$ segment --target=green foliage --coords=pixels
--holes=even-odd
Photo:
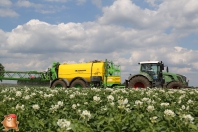
[[[0,62],[0,71],[4,71],[4,67]]]
[[[104,89],[88,88],[81,89],[69,88],[67,89],[63,88],[51,89],[47,87],[7,87],[0,86],[0,121],[3,121],[5,115],[13,113],[17,115],[17,119],[19,122],[19,131],[25,131],[68,132],[66,131],[80,132],[84,131],[89,132],[154,132],[158,131],[163,132],[175,131],[186,132],[196,132],[198,128],[198,102],[197,89],[182,89],[178,90],[168,89],[112,89],[108,88]],[[0,129],[4,129],[3,124]]]
[[[0,77],[4,77],[4,73],[3,72],[5,71],[4,67],[0,62]],[[2,81],[1,79],[0,81]]]

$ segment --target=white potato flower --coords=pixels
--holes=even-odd
[[[142,98],[142,101],[145,102],[150,102],[152,101],[148,98]]]
[[[187,104],[193,104],[195,103],[191,100],[188,100]]]
[[[96,96],[95,97],[94,95],[93,100],[99,102],[100,101],[100,97]]]
[[[189,106],[188,107],[187,105],[186,110],[189,110]]]
[[[111,95],[108,95],[107,97],[108,101],[113,101],[114,99],[115,98]]]
[[[128,103],[128,99],[127,98],[123,100],[123,99],[118,100],[118,104],[120,105],[124,105]]]
[[[37,104],[35,104],[31,107],[35,110],[41,109],[40,108],[38,104]]]
[[[20,97],[22,95],[21,91],[16,91],[16,96]]]
[[[74,98],[75,96],[76,95],[72,94],[70,95],[70,99]]]
[[[169,116],[174,117],[175,115],[175,114],[172,110],[166,109],[164,112],[164,116]]]
[[[75,104],[73,104],[72,107],[74,109],[76,109],[77,105]]]
[[[189,114],[185,115],[185,113],[182,117],[184,120],[185,124],[192,123],[193,123],[194,117],[193,117]]]
[[[155,110],[154,107],[155,106],[150,106],[150,104],[147,108],[147,111],[150,112],[151,112]]]
[[[63,102],[62,101],[58,101],[58,105],[61,106],[63,106]]]
[[[58,90],[51,90],[51,93],[58,93]]]
[[[143,103],[143,102],[139,100],[136,100],[135,102],[135,106],[139,105],[140,107]]]
[[[29,96],[35,96],[36,94],[37,93],[33,93]]]
[[[22,106],[21,104],[21,107],[18,103],[16,106],[16,110],[24,110],[25,109],[23,104]]]
[[[110,105],[113,106],[116,104],[113,102],[111,102]]]
[[[30,99],[30,96],[28,95],[24,96],[26,97],[22,97],[26,100]]]
[[[169,103],[162,103],[159,105],[164,106],[169,106]]]
[[[129,112],[127,113],[131,112],[131,109],[130,108],[125,108],[126,112]]]
[[[66,130],[70,130],[72,128],[70,126],[71,122],[66,120],[67,119],[58,119],[57,124],[60,128],[66,128]]]
[[[42,95],[45,97],[43,98],[48,98],[54,96],[53,94],[48,94],[50,95],[47,94]]]
[[[85,110],[81,113],[81,117],[85,119],[88,119],[88,121],[91,117],[91,115],[89,111]]]
[[[153,117],[150,118],[150,119],[152,123],[156,123],[157,122],[157,118],[159,117],[155,116]]]
[[[185,110],[185,106],[183,104],[182,106],[182,110]]]

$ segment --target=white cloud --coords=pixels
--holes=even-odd
[[[152,18],[156,19],[155,18],[155,17],[157,14],[157,12],[155,11],[150,10],[146,9],[142,9],[138,6],[133,3],[129,0],[117,0],[109,7],[104,7],[103,9],[104,15],[97,20],[102,24],[109,24],[113,23],[118,24],[128,24],[133,27],[136,28],[146,28],[152,26],[155,24],[153,19]]]
[[[136,29],[146,29],[153,30],[151,29],[160,30],[165,30],[170,27],[173,27],[173,31],[176,32],[183,32],[180,30],[190,30],[188,29],[194,30],[194,28],[197,24],[197,15],[198,6],[197,2],[193,2],[195,3],[194,5],[192,0],[188,1],[184,0],[177,1],[169,0],[164,1],[158,5],[158,8],[153,10],[149,9],[143,9],[140,7],[136,5],[130,0],[116,0],[111,6],[103,8],[104,15],[97,20],[102,24],[108,24],[129,25]],[[148,1],[147,2],[153,3],[156,1]]]
[[[22,7],[27,7],[25,8],[34,7],[35,8],[42,7],[42,5],[40,4],[36,4],[31,2],[27,0],[18,0],[16,4],[17,6]]]
[[[193,68],[198,70],[198,62],[197,61],[193,61],[195,62],[192,62],[192,66]]]
[[[86,3],[87,0],[77,0],[77,5],[81,5],[85,3]]]
[[[12,2],[9,0],[0,0],[0,7],[7,7],[12,5]]]
[[[184,48],[180,47],[175,47],[175,49],[173,53],[172,54],[168,54],[167,57],[171,59],[168,60],[173,64],[186,64],[186,66],[189,62],[193,62],[193,60],[198,59],[198,57],[194,56],[194,55],[198,53],[198,51],[188,50]]]
[[[173,69],[172,67],[170,71],[175,73],[185,75],[187,73],[192,72],[192,69],[188,67],[181,68],[173,67]]]
[[[197,0],[188,0],[187,4],[184,6],[184,9],[186,12],[191,14],[192,13],[198,14],[198,4]]]
[[[92,3],[98,7],[99,8],[103,7],[102,6],[102,1],[100,0],[92,0]]]
[[[154,6],[158,6],[155,4],[156,0],[145,0],[146,2],[150,4],[150,5],[156,7]]]
[[[36,4],[27,0],[20,0],[18,1],[17,1],[16,5],[19,7],[31,8],[35,8],[35,11],[43,14],[50,14],[59,12],[65,9],[66,7],[63,5],[59,6],[55,5]],[[63,1],[59,0],[61,1],[54,1],[57,2],[66,2],[68,1]]]
[[[14,11],[10,9],[0,9],[0,17],[16,17],[20,15]]]
[[[9,62],[11,63],[5,63],[3,64],[5,68],[5,70],[13,70],[11,71],[17,70],[21,67],[20,63],[13,63]]]
[[[164,33],[157,32],[141,31],[131,29],[127,29],[117,26],[110,25],[106,26],[99,25],[95,23],[66,23],[68,24],[61,23],[57,25],[52,25],[48,23],[37,20],[31,20],[31,21],[12,30],[6,40],[7,44],[2,47],[8,50],[13,52],[20,53],[33,53],[40,54],[53,51],[55,53],[63,52],[74,53],[107,53],[124,52],[131,55],[131,57],[128,57],[128,61],[132,64],[136,63],[142,59],[146,56],[145,60],[152,59],[158,59],[162,54],[162,57],[165,53],[167,57],[170,57],[169,61],[176,64],[181,62],[186,63],[190,58],[194,58],[193,55],[197,52],[188,50],[178,46],[173,49],[174,43],[175,43],[174,36],[169,35],[165,35]],[[157,56],[159,53],[159,57]]]
[[[4,45],[6,42],[6,36],[7,36],[5,32],[4,31],[0,29],[0,46]]]
[[[68,2],[70,0],[46,0],[44,1],[55,2]]]

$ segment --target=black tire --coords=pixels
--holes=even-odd
[[[149,87],[150,89],[151,85],[150,83],[145,77],[139,76],[132,78],[129,82],[128,87],[131,88],[145,88]]]
[[[62,87],[67,88],[67,86],[64,81],[60,80],[56,80],[52,85],[53,88],[58,87]]]
[[[74,80],[71,85],[70,88],[74,87],[77,88],[86,88],[87,87],[85,82],[83,80],[77,79],[78,80]]]
[[[172,82],[168,84],[167,87],[168,88],[173,89],[177,89],[184,88],[184,85],[180,82]]]

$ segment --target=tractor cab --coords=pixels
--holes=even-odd
[[[162,76],[162,71],[164,68],[164,64],[162,62],[156,61],[144,61],[146,62],[142,62],[138,63],[142,66],[140,66],[140,72],[146,73],[154,80],[161,80]]]
[[[151,83],[152,85],[152,87],[157,87],[162,86],[165,82],[165,80],[164,80],[162,71],[164,70],[164,65],[162,61],[146,61],[138,63],[140,64],[140,73],[145,74],[147,77],[152,79]]]

